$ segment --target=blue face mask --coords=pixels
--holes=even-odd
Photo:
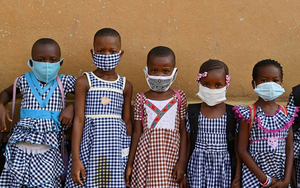
[[[257,93],[259,97],[266,101],[270,101],[275,99],[282,95],[285,91],[283,87],[280,85],[274,82],[264,82],[266,83],[262,83],[256,86],[255,90],[254,88],[255,93]],[[255,82],[254,83],[255,85]]]
[[[36,78],[40,81],[46,83],[48,83],[55,79],[61,67],[61,65],[60,65],[63,59],[55,63],[41,62],[34,61],[32,58],[28,61],[28,65],[32,70]],[[30,65],[30,61],[32,62],[32,66]]]

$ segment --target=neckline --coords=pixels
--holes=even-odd
[[[223,118],[226,114],[227,116],[227,112],[225,112],[222,116],[215,118],[209,118],[203,115],[204,114],[200,111],[198,112],[205,118],[211,120],[215,120]]]
[[[263,111],[261,112],[266,116],[273,117],[278,114],[281,109],[279,105],[278,106],[277,104],[278,108],[275,112],[274,114],[268,114],[264,112],[260,106],[256,108],[259,109],[259,111]]]
[[[100,78],[97,76],[92,72],[90,73],[97,79],[103,82],[111,83],[115,83],[119,81],[120,77],[117,73],[118,78],[115,80],[111,81],[102,79],[103,78]]]

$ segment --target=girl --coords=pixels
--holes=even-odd
[[[11,121],[4,106],[12,99],[13,94],[22,93],[20,119],[15,126],[6,146],[5,156],[6,160],[5,166],[0,178],[0,187],[15,187],[13,188],[28,187],[61,188],[61,181],[59,177],[64,173],[64,167],[60,149],[64,129],[63,125],[70,125],[73,118],[73,104],[62,111],[65,102],[64,99],[67,93],[73,92],[76,78],[70,75],[60,75],[60,80],[57,76],[63,62],[59,45],[53,39],[43,38],[35,42],[32,48],[32,58],[28,61],[28,65],[33,71],[20,76],[16,81],[14,85],[3,91],[0,95],[0,110],[1,130],[6,130],[5,119],[5,115]],[[16,86],[16,93],[13,92],[13,86]]]
[[[97,67],[93,72],[89,72],[80,77],[76,83],[75,96],[75,114],[73,131],[72,136],[72,157],[69,164],[69,171],[66,184],[66,188],[83,187],[91,188],[98,187],[110,187],[114,188],[125,187],[124,176],[124,172],[129,151],[130,138],[131,132],[130,109],[130,105],[132,94],[132,85],[126,78],[116,74],[115,69],[124,51],[121,51],[121,39],[118,32],[109,28],[105,28],[98,31],[94,37],[94,48],[91,52],[94,62]]]
[[[240,106],[235,107],[236,116],[240,119],[239,124],[239,129],[238,138],[239,142],[238,147],[238,153],[243,163],[242,172],[242,186],[245,187],[257,188],[262,187],[282,188],[289,187],[289,183],[291,179],[291,175],[293,162],[293,133],[290,127],[292,124],[297,111],[296,107],[289,107],[288,109],[276,103],[275,99],[284,93],[282,86],[283,71],[281,65],[276,61],[268,59],[259,62],[254,66],[252,76],[253,78],[252,85],[259,98],[255,103],[247,108]]]
[[[300,187],[300,130],[300,126],[299,111],[297,114],[298,116],[295,120],[293,125],[293,129],[294,137],[293,135],[294,141],[294,169],[293,169],[295,173],[293,174],[292,172],[292,186],[296,188],[297,186]],[[287,103],[287,108],[289,108],[295,106],[299,107],[300,105],[300,85],[296,85],[298,86],[293,87],[292,92],[290,95],[288,105]]]
[[[188,137],[190,141],[190,150],[191,155],[189,161],[187,171],[187,176],[188,186],[192,188],[205,187],[210,187],[227,188],[231,187],[231,182],[234,177],[235,186],[239,186],[239,173],[235,176],[236,166],[236,156],[234,150],[235,124],[235,120],[232,108],[233,107],[224,103],[226,99],[225,95],[228,88],[230,79],[227,65],[221,61],[217,60],[209,60],[201,65],[197,81],[199,86],[199,92],[196,94],[203,100],[203,104],[193,104],[188,106],[188,115],[186,128],[189,133]],[[238,167],[241,165],[238,162]]]
[[[173,90],[169,88],[176,78],[177,70],[175,67],[175,55],[169,47],[159,46],[154,48],[148,53],[147,62],[147,66],[144,70],[146,76],[146,80],[151,90],[144,93],[138,93],[135,98],[134,107],[135,126],[129,156],[126,173],[126,185],[135,188],[153,187],[168,188],[178,187],[183,177],[186,160],[186,141],[187,137],[185,129],[186,102],[185,93],[182,91]],[[131,175],[131,184],[129,185],[130,177]]]

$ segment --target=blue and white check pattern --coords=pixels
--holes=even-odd
[[[36,186],[43,185],[43,187],[61,187],[60,178],[58,178],[64,171],[62,159],[59,147],[61,143],[62,133],[61,131],[56,131],[54,120],[46,119],[25,118],[19,120],[15,126],[6,148],[5,154],[8,167],[3,172],[0,179],[0,187],[9,187],[12,185],[17,185],[14,187],[22,187],[22,183],[31,187]],[[59,87],[56,88],[46,107],[45,108],[41,108],[38,102],[33,95],[24,75],[19,77],[17,84],[17,88],[19,88],[22,95],[21,107],[26,109],[35,110],[62,111],[62,99]],[[14,145],[20,142],[29,142],[32,144],[39,144],[48,145],[51,149],[45,153],[34,154],[28,153],[26,151],[19,149]],[[61,79],[64,89],[65,95],[70,92],[73,92],[76,80],[76,78],[70,75],[64,75]],[[44,101],[50,89],[46,93],[41,96]],[[43,89],[47,84],[40,84]]]
[[[66,184],[66,188],[81,187],[106,187],[108,188],[125,187],[124,176],[124,171],[128,157],[122,157],[122,149],[128,148],[130,143],[130,136],[126,136],[126,126],[124,122],[121,118],[103,117],[96,117],[94,118],[86,117],[85,122],[80,149],[80,158],[84,166],[87,179],[83,180],[84,186],[76,185],[72,180],[70,174],[72,159],[70,158]],[[86,96],[86,106],[85,111],[86,115],[101,115],[105,114],[122,115],[123,94],[113,91],[102,91],[90,89]],[[91,84],[90,88],[111,88],[121,90],[123,90],[124,78],[120,76],[116,82],[108,82],[98,79],[90,72],[85,74],[89,77]],[[109,104],[101,104],[100,98],[107,96],[110,100]]]
[[[269,145],[267,140],[255,141],[261,139],[267,139],[275,136],[279,138],[287,138],[290,129],[284,129],[275,134],[273,133],[267,133],[261,129],[258,125],[258,121],[255,121],[251,129],[250,133],[249,142],[253,141],[249,146],[248,150],[250,154],[261,170],[266,174],[279,180],[283,180],[284,176],[285,168],[285,161],[286,157],[285,152],[285,148],[286,140],[278,140],[278,146],[275,150]],[[273,115],[266,115],[259,106],[256,112],[255,120],[257,117],[260,121],[261,125],[269,130],[274,130],[278,129],[282,127],[291,121],[291,119],[295,114],[295,108],[287,108],[288,116],[285,115],[279,107],[278,111]],[[242,172],[242,183],[243,187],[247,187],[260,188],[261,186],[259,181],[253,173],[243,163]],[[242,106],[238,106],[238,111],[235,112],[242,116],[242,118],[250,120],[250,112],[248,108]]]
[[[118,64],[120,60],[120,53],[115,54],[106,55],[100,54],[94,54],[93,56],[94,60],[94,64],[100,69],[104,71],[108,71],[114,69]]]
[[[187,171],[187,178],[189,187],[193,188],[204,187],[211,187],[226,188],[230,187],[231,183],[231,166],[230,157],[227,149],[226,130],[226,126],[227,114],[225,113],[222,117],[214,119],[206,118],[200,111],[199,116],[199,120],[197,138],[194,151],[189,160]],[[187,117],[186,130],[190,133],[190,125]]]

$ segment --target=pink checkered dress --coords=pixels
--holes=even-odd
[[[177,96],[174,94],[172,99],[168,101],[159,101],[149,100],[144,96],[142,100],[143,104],[143,132],[140,138],[137,149],[134,162],[132,174],[131,184],[131,188],[157,187],[162,188],[178,188],[180,184],[174,183],[175,179],[172,177],[172,173],[179,157],[180,139],[180,135],[179,130],[180,120],[184,120],[186,115],[186,99],[184,91],[179,91],[181,98],[181,103],[180,112],[178,112],[178,103]],[[141,120],[141,105],[140,96],[139,92],[136,96],[134,106],[134,120]],[[157,113],[157,117],[161,116],[165,116],[168,114],[164,121],[162,117],[158,122],[161,121],[161,124],[157,127],[157,118],[149,121],[148,113],[150,109]],[[168,103],[162,108],[157,108],[154,104],[161,103]],[[169,121],[175,123],[175,125],[167,125]],[[174,100],[176,101],[174,105]]]

